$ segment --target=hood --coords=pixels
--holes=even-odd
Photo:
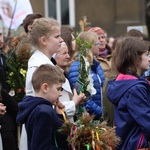
[[[117,104],[120,100],[124,94],[125,94],[128,89],[137,84],[144,84],[148,85],[147,81],[145,80],[144,76],[139,78],[136,77],[131,75],[127,75],[119,74],[117,78],[114,80],[109,81],[108,84],[107,90],[106,93],[107,93],[107,97],[109,100],[110,101],[114,104]]]
[[[16,119],[17,123],[22,124],[26,122],[28,118],[28,117],[30,114],[34,109],[36,107],[39,105],[44,104],[50,105],[52,104],[48,101],[42,98],[38,97],[29,96],[25,96],[23,100],[23,101],[18,104],[19,110],[18,115],[17,113],[17,117]]]

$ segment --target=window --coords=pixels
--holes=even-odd
[[[75,7],[74,0],[45,0],[45,16],[48,17],[52,17],[58,20],[60,24],[65,25],[69,25],[73,27],[75,27]]]

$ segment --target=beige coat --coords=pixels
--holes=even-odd
[[[102,68],[104,72],[104,74],[106,78],[110,78],[111,68],[111,58],[112,56],[111,55],[107,55],[106,58],[102,58],[101,56],[97,56],[97,60],[99,61]]]
[[[116,74],[112,73],[111,66],[111,60],[112,56],[110,54],[105,58],[100,57],[102,56],[98,56],[97,59],[99,61],[102,68],[104,72],[105,78],[106,78],[105,82],[103,86],[103,116],[105,121],[106,119],[108,126],[111,126],[112,128],[114,121],[114,110],[113,106],[114,107],[112,103],[107,99],[106,92],[108,84],[108,81],[116,76],[114,75]]]

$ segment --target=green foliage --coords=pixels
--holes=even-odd
[[[9,86],[15,93],[14,98],[15,96],[15,98],[18,102],[22,100],[22,99],[25,95],[25,84],[26,70],[28,69],[19,62],[16,54],[15,51],[13,52],[12,53],[10,57],[7,57],[6,64],[8,69],[7,74],[7,82]]]
[[[83,59],[87,57],[87,52],[88,54],[89,49],[91,49],[92,45],[92,41],[90,44],[88,41],[84,41],[84,43],[79,39],[77,37],[76,42],[78,46],[79,51],[80,49],[79,54],[80,57],[79,58],[80,63],[79,70],[79,75],[80,73],[79,79],[83,84],[84,82],[84,88],[83,86],[82,92],[85,93],[86,96],[90,95],[89,94],[87,91],[87,87],[89,83],[88,79],[87,81],[90,69],[91,66],[89,65],[86,69],[86,65],[87,67],[85,60]]]
[[[8,69],[7,70],[7,82],[9,86],[11,89],[12,96],[19,102],[22,100],[25,95],[25,84],[27,68],[28,61],[32,54],[33,53],[31,44],[29,42],[27,36],[17,36],[12,39],[11,43],[9,56],[8,56],[6,61],[6,65]]]
[[[84,43],[78,38],[76,38],[76,42],[79,48],[80,52],[80,54],[86,57],[87,55],[87,51],[92,48],[92,46],[93,42],[89,42],[85,40]]]

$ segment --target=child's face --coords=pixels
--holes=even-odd
[[[57,27],[56,25],[55,30],[46,40],[47,44],[46,45],[47,54],[50,55],[48,54],[52,55],[58,51],[61,45],[62,40],[63,41],[61,37],[60,36],[60,27]]]
[[[47,98],[46,99],[51,102],[51,103],[55,105],[60,96],[62,96],[62,83],[57,83],[59,84],[53,84],[52,86],[48,86],[47,91]]]
[[[142,73],[149,69],[150,60],[148,51],[144,53],[143,53],[141,58],[141,62],[139,66],[138,71],[139,69],[141,73]]]

